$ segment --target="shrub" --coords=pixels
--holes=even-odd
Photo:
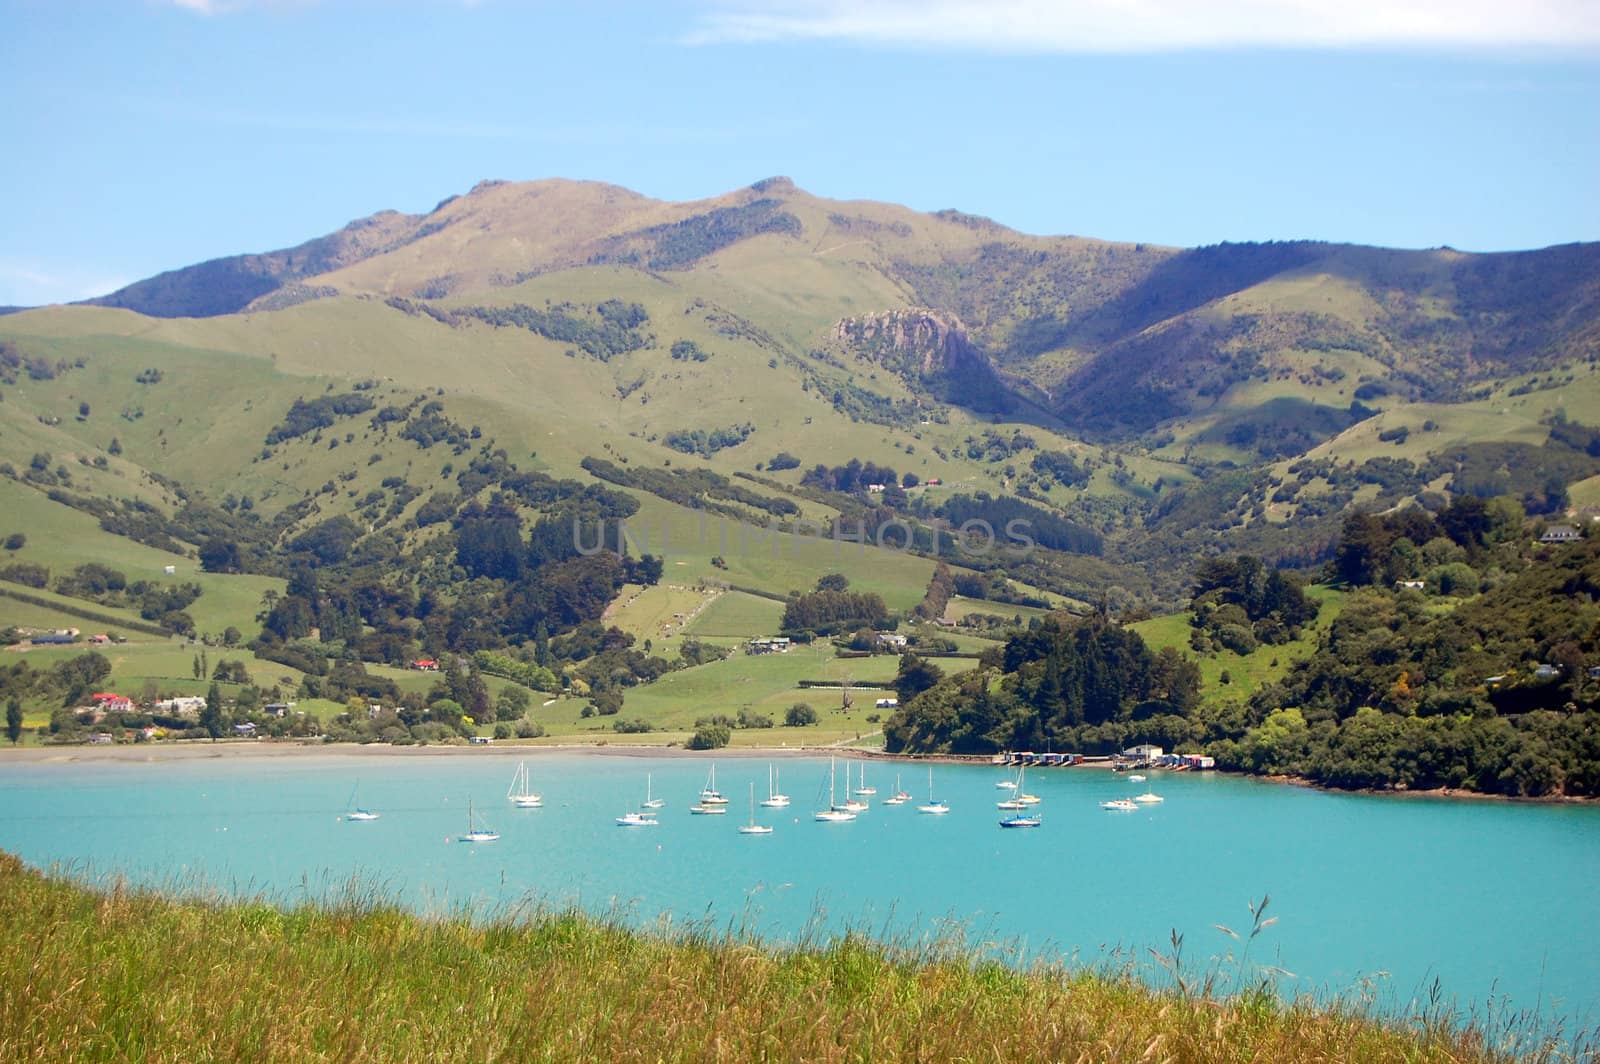
[[[817,714],[813,707],[807,703],[795,703],[785,714],[785,726],[796,727],[816,724],[818,720]]]
[[[731,740],[731,730],[723,724],[707,724],[699,727],[688,741],[688,748],[696,750],[708,750],[726,747]]]
[[[44,589],[49,583],[49,571],[47,567],[31,563],[16,563],[0,569],[0,579],[38,589]]]
[[[738,726],[742,729],[768,729],[774,726],[773,720],[765,714],[753,712],[742,708],[738,715]]]
[[[4,548],[9,551],[15,551],[20,549],[26,544],[26,537],[24,533],[11,533],[4,541]]]

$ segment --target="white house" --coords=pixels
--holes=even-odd
[[[1539,542],[1543,544],[1553,544],[1574,542],[1582,538],[1581,533],[1575,528],[1569,525],[1562,524],[1550,525],[1541,536]]]
[[[197,715],[206,708],[206,698],[199,696],[179,696],[155,702],[153,708],[159,711],[176,715]]]
[[[1164,752],[1162,747],[1147,744],[1142,744],[1126,749],[1122,752],[1123,756],[1140,760],[1153,760],[1162,756]]]

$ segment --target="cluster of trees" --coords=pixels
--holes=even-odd
[[[590,308],[564,303],[542,310],[523,304],[498,307],[466,307],[455,310],[455,315],[474,318],[493,326],[522,328],[555,341],[568,344],[601,361],[647,347],[655,338],[638,330],[648,322],[648,313],[641,304],[609,300]]]
[[[1032,544],[1067,553],[1098,555],[1103,551],[1102,537],[1091,529],[1063,517],[1059,514],[1011,496],[991,497],[988,493],[980,492],[973,495],[957,494],[944,501],[936,512],[957,528],[968,522],[982,522],[992,529],[1001,546],[1013,546],[1024,538]]]
[[[137,609],[141,617],[174,632],[185,634],[194,631],[194,624],[186,609],[201,596],[201,586],[190,582],[170,584],[141,580],[129,583],[121,571],[96,563],[86,563],[55,579],[53,587],[56,592],[65,596],[93,601],[104,605]],[[25,583],[49,574],[42,566],[17,565],[9,568],[23,570],[14,575],[29,578]],[[42,582],[30,586],[42,587]]]
[[[1208,559],[1197,565],[1191,619],[1195,632],[1190,645],[1204,652],[1218,645],[1240,654],[1253,653],[1258,643],[1283,644],[1299,637],[1302,627],[1315,620],[1318,610],[1296,581],[1252,556],[1241,555],[1233,559]]]
[[[702,258],[746,238],[765,233],[798,234],[803,230],[799,219],[781,208],[781,200],[762,198],[740,206],[719,208],[676,222],[650,228],[637,235],[650,245],[642,257],[638,252],[623,251],[595,257],[597,261],[637,264],[642,258],[650,270],[668,270],[685,268]]]
[[[803,475],[801,482],[802,486],[848,494],[865,493],[869,485],[900,485],[896,470],[887,466],[854,458],[844,465],[831,467],[819,464]]]
[[[374,404],[370,397],[357,393],[325,395],[308,401],[301,398],[296,399],[282,421],[266,433],[265,444],[270,447],[284,441],[300,437],[333,426],[339,418],[354,416],[372,409]]]
[[[890,620],[888,610],[881,596],[875,593],[852,592],[844,588],[828,587],[788,598],[780,623],[781,630],[792,636],[830,635],[862,628],[880,628]]]
[[[929,621],[942,617],[956,589],[956,581],[946,563],[941,560],[937,565],[922,599],[913,610],[913,615],[920,620]]]
[[[737,446],[745,441],[755,430],[755,426],[748,422],[717,429],[685,429],[669,432],[661,439],[665,445],[683,453],[708,457],[723,449]]]
[[[1503,496],[1484,500],[1472,495],[1458,495],[1436,514],[1418,507],[1404,507],[1378,516],[1355,509],[1345,516],[1329,572],[1333,579],[1350,586],[1391,585],[1397,581],[1425,579],[1436,594],[1471,594],[1479,590],[1476,569],[1482,565],[1486,552],[1505,544],[1518,545],[1525,537],[1526,514],[1519,502]]]
[[[886,746],[892,751],[940,751],[958,753],[986,753],[1006,749],[1055,749],[1099,752],[1107,736],[1098,729],[1105,724],[1145,723],[1162,717],[1184,718],[1199,706],[1200,674],[1196,664],[1169,648],[1152,653],[1138,634],[1098,615],[1080,619],[1052,616],[1011,637],[1002,647],[986,653],[975,672],[944,679],[936,668],[910,654],[903,657],[896,687],[902,702],[885,724]]]
[[[1065,452],[1050,450],[1043,450],[1034,455],[1030,464],[1031,471],[1043,477],[1047,476],[1064,485],[1075,487],[1086,486],[1092,475],[1092,471]]]
[[[693,509],[701,509],[738,519],[746,518],[745,512],[728,503],[738,504],[781,517],[799,513],[799,506],[786,497],[764,495],[744,487],[709,469],[678,469],[624,468],[602,459],[586,456],[581,463],[583,468],[596,477],[619,486],[642,490]]]
[[[695,341],[685,339],[681,339],[672,344],[669,352],[672,359],[682,361],[705,362],[710,358],[710,354],[699,347]]]

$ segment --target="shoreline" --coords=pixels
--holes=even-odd
[[[674,746],[580,743],[470,745],[466,744],[434,744],[406,746],[383,744],[227,740],[215,743],[199,740],[146,744],[0,749],[0,766],[10,763],[37,765],[73,765],[97,762],[152,764],[177,761],[247,759],[274,760],[286,758],[332,756],[421,758],[477,756],[484,757],[536,757],[546,755],[690,759],[788,759],[826,756],[904,764],[990,765],[987,755],[898,755],[876,750],[825,746],[725,747],[707,752]],[[1541,805],[1597,805],[1600,797],[1566,795],[1536,796],[1500,795],[1450,788],[1420,790],[1367,788],[1349,789],[1329,787],[1304,777],[1285,775],[1252,775],[1216,769],[1218,775],[1276,785],[1305,788],[1333,795],[1357,795],[1380,798],[1494,802]],[[1110,770],[1112,761],[1077,764],[1072,769]]]

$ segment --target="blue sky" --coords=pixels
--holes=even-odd
[[[677,0],[581,3],[529,0],[0,0],[0,198],[0,305],[69,300],[210,257],[289,246],[386,207],[417,213],[485,178],[569,177],[610,181],[662,199],[698,199],[782,173],[817,195],[980,213],[1023,231],[1193,246],[1225,240],[1312,238],[1398,246],[1501,250],[1600,238],[1600,4],[1595,0],[1138,0]]]

